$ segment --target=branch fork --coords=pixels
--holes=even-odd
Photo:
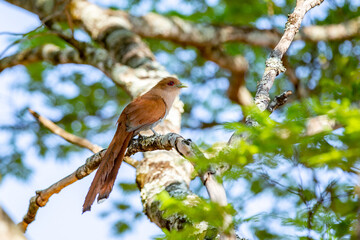
[[[29,112],[43,125],[51,131],[73,144],[89,149],[95,153],[95,154],[86,159],[85,164],[81,166],[71,174],[55,183],[43,190],[36,191],[36,195],[31,198],[30,201],[28,211],[21,222],[17,225],[25,232],[29,224],[34,221],[39,207],[44,207],[47,203],[49,199],[53,194],[58,193],[64,188],[81,179],[87,176],[98,167],[106,150],[94,144],[87,140],[74,135],[67,132],[48,119],[29,109]],[[128,157],[138,152],[144,152],[158,150],[169,150],[174,149],[181,155],[187,158],[191,158],[196,157],[206,159],[204,155],[196,145],[189,139],[184,139],[181,135],[174,133],[170,133],[163,135],[141,136],[132,140],[129,144],[127,152],[123,161],[136,168],[140,165],[140,162]],[[223,206],[227,205],[227,201],[225,191],[221,183],[217,183],[216,176],[219,172],[218,170],[213,171],[211,167],[210,170],[204,173],[200,173],[209,194],[211,200]],[[231,216],[225,216],[226,220],[225,227],[231,226],[232,220]]]

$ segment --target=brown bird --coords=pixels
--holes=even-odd
[[[97,195],[99,194],[97,201],[108,198],[113,186],[119,169],[130,141],[135,136],[141,131],[143,131],[151,129],[156,136],[158,134],[152,129],[166,117],[176,97],[180,92],[180,88],[186,87],[178,79],[171,77],[167,77],[162,80],[145,94],[133,100],[122,112],[117,122],[118,124],[116,132],[101,162],[85,199],[83,206],[83,213],[90,210],[93,203]]]

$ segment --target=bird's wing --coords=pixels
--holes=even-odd
[[[144,127],[150,126],[155,123],[162,119],[166,114],[166,105],[164,101],[160,96],[154,95],[148,95],[146,94],[136,99],[132,102],[125,108],[123,112],[126,116],[126,121],[127,131],[134,131]]]

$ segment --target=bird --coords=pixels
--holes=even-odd
[[[119,169],[122,162],[128,146],[131,139],[143,131],[151,129],[154,135],[158,135],[156,131],[153,128],[161,122],[168,114],[175,99],[179,94],[181,88],[188,87],[174,77],[165,77],[146,93],[136,98],[124,108],[117,122],[117,128],[113,138],[102,159],[85,199],[82,210],[83,212],[90,211],[93,203],[97,195],[98,195],[97,203],[108,198],[112,190]]]

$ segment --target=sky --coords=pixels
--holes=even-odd
[[[28,228],[26,235],[27,239],[48,240],[50,235],[52,240],[75,239],[119,239],[119,236],[115,236],[112,229],[119,213],[111,214],[105,218],[100,215],[111,209],[114,201],[122,199],[121,192],[113,191],[109,200],[101,204],[94,204],[92,211],[85,214],[81,214],[82,205],[88,189],[95,173],[71,185],[63,190],[58,194],[53,195],[45,207],[39,209],[36,219]],[[84,163],[84,159],[93,154],[89,151],[82,154],[74,154],[72,161],[60,162],[55,159],[40,160],[36,159],[36,155],[30,151],[25,160],[28,165],[34,170],[29,179],[25,181],[19,180],[13,177],[6,177],[0,185],[0,205],[16,223],[21,221],[27,210],[30,198],[35,195],[35,191],[46,188],[71,173]],[[20,105],[27,101],[31,102],[31,107],[36,110],[40,110],[46,116],[52,115],[44,109],[40,99],[32,99],[28,96],[9,90],[11,84],[26,77],[21,66],[4,70],[0,75],[0,102],[1,110],[0,123],[10,123],[14,121],[8,117],[13,107]],[[21,9],[0,1],[0,32],[25,33],[39,26],[40,22],[37,16]],[[120,237],[122,239],[149,239],[153,236],[162,233],[160,229],[145,218],[138,223],[141,227],[142,231],[131,232]],[[135,178],[135,171],[124,163],[117,180],[125,179],[129,181]],[[10,44],[10,36],[0,35],[0,53]],[[141,210],[140,198],[137,193],[135,197],[128,198]],[[5,142],[6,136],[0,136],[0,144]],[[7,54],[13,53],[16,49],[8,49]],[[22,140],[26,142],[26,137]]]
[[[134,230],[120,236],[114,234],[113,224],[119,219],[119,214],[123,214],[121,218],[127,218],[126,213],[117,211],[105,217],[100,216],[112,209],[114,203],[124,200],[121,192],[115,187],[110,199],[100,204],[93,204],[92,211],[81,215],[82,204],[94,175],[93,174],[65,188],[58,194],[53,195],[45,207],[39,209],[36,220],[28,226],[26,237],[31,240],[48,240],[50,235],[52,240],[75,239],[85,239],[92,240],[104,238],[109,239],[150,239],[163,232],[145,217],[135,223]],[[30,198],[35,195],[35,191],[46,188],[74,171],[83,164],[87,157],[93,154],[89,151],[78,154],[74,154],[70,161],[58,161],[52,157],[47,157],[46,161],[37,158],[36,153],[30,149],[27,153],[24,161],[33,171],[30,177],[25,182],[11,176],[4,179],[0,185],[0,205],[16,223],[20,222],[27,211]],[[46,108],[42,98],[13,88],[14,83],[24,81],[28,78],[23,69],[23,65],[3,70],[0,74],[0,104],[1,108],[0,123],[10,125],[16,121],[9,116],[14,116],[14,109],[29,103],[31,108],[47,117],[56,119],[56,111]],[[0,0],[0,32],[25,33],[37,28],[41,22],[36,15]],[[123,163],[117,179],[117,183],[121,181],[135,181],[135,170]],[[0,54],[15,39],[8,35],[0,34]],[[219,139],[225,141],[230,138],[231,132],[224,133],[220,128],[212,130],[213,139]],[[137,210],[142,210],[139,192],[134,195],[126,197]],[[191,138],[195,141],[203,140],[200,135],[190,131],[184,131],[183,135]],[[0,135],[0,151],[6,151],[6,143],[9,136]],[[26,148],[30,140],[28,136],[24,135],[18,144]],[[10,55],[16,52],[16,46],[7,50],[4,56]],[[59,71],[69,71],[69,65],[58,66]],[[229,120],[238,118],[239,113],[232,111],[232,116],[228,116]],[[99,78],[99,70],[91,74],[95,80]],[[29,113],[28,120],[33,120]]]
[[[75,239],[85,239],[89,240],[102,239],[150,239],[162,231],[145,217],[140,222],[136,223],[135,231],[125,234],[120,237],[113,234],[113,226],[120,213],[126,215],[126,212],[117,211],[104,218],[100,215],[112,209],[115,201],[124,199],[121,193],[114,189],[109,200],[101,204],[94,204],[92,211],[81,215],[81,210],[84,199],[93,177],[95,173],[65,188],[58,194],[52,196],[46,206],[38,211],[35,221],[29,225],[26,238],[36,240],[48,240],[50,235],[52,240]],[[27,210],[29,200],[34,195],[36,190],[44,189],[75,170],[92,154],[90,151],[72,155],[71,161],[61,162],[51,157],[45,161],[36,158],[36,154],[30,150],[25,161],[34,171],[28,180],[22,181],[12,177],[6,177],[0,185],[0,205],[16,223],[20,222]],[[53,116],[53,111],[45,108],[41,100],[9,88],[13,83],[27,78],[26,74],[21,70],[24,69],[20,66],[4,70],[0,75],[0,105],[1,109],[0,122],[11,124],[14,120],[8,117],[15,107],[27,102],[31,102],[31,108],[40,112],[45,116]],[[34,29],[39,26],[40,22],[37,16],[4,2],[0,1],[0,32],[7,32],[24,33]],[[135,170],[123,163],[116,182],[123,180],[134,181],[135,177]],[[0,53],[10,44],[11,37],[4,35],[0,35]],[[142,210],[139,193],[130,197],[126,196],[126,199],[131,201],[140,210]],[[249,209],[266,210],[266,202],[260,199],[259,202],[253,202]],[[227,140],[230,135],[216,130],[211,133],[215,139]],[[7,136],[0,135],[0,151],[5,151],[3,144]],[[319,17],[323,14],[320,8],[316,8],[310,14]],[[182,135],[192,138],[196,143],[196,134],[191,135],[190,131],[184,131]],[[266,28],[266,23],[260,20],[257,26],[261,28]],[[16,48],[10,48],[7,54],[15,53]],[[28,140],[25,135],[21,144],[25,145]],[[280,24],[285,23],[286,19],[279,19]],[[305,24],[311,24],[310,20],[305,20]],[[198,114],[202,114],[199,109]]]

